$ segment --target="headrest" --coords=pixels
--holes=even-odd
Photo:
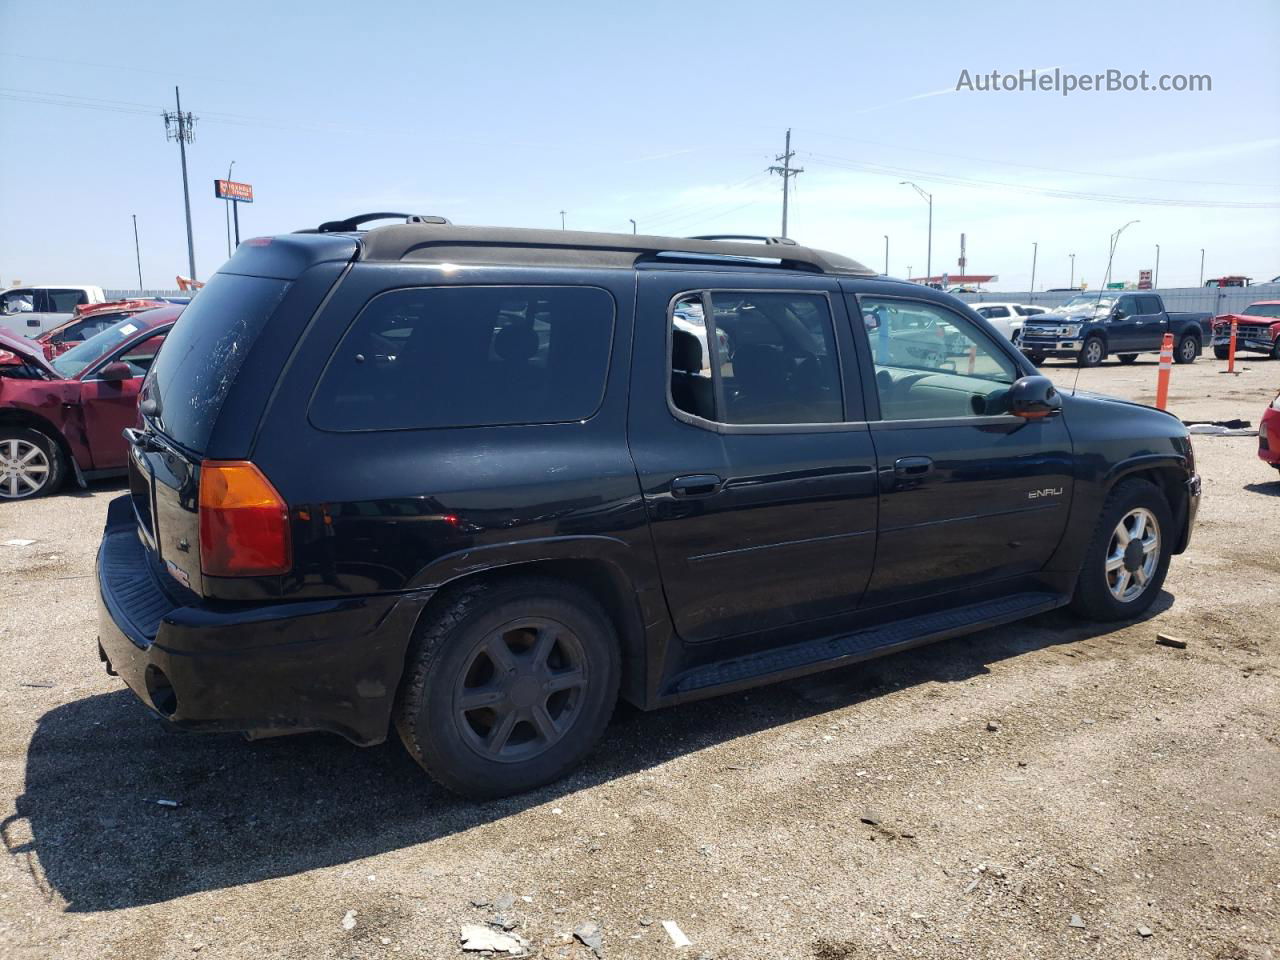
[[[701,343],[695,335],[684,330],[676,329],[673,332],[673,349],[672,368],[677,371],[696,374],[702,372],[704,365],[704,351]]]
[[[540,344],[537,334],[531,327],[511,325],[502,329],[495,338],[494,348],[499,357],[507,361],[525,361],[534,356],[538,351]]]

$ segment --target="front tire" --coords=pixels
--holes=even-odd
[[[1174,362],[1180,364],[1189,364],[1194,362],[1200,354],[1200,341],[1194,336],[1186,335],[1178,343],[1174,353]]]
[[[1173,539],[1172,513],[1162,491],[1150,482],[1135,478],[1123,481],[1112,490],[1105,503],[1086,554],[1071,604],[1073,611],[1083,618],[1096,621],[1111,621],[1135,618],[1146,611],[1158,595],[1168,570]]]
[[[599,604],[586,592],[562,581],[530,577],[461,587],[445,600],[445,606],[417,629],[395,713],[396,728],[409,753],[441,786],[473,798],[491,798],[524,792],[556,780],[579,764],[603,734],[616,702],[621,668],[617,633]]]
[[[1046,355],[1041,353],[1028,353],[1026,356],[1034,366],[1039,367],[1043,364],[1046,358]]]
[[[1101,364],[1106,356],[1106,349],[1100,336],[1090,336],[1086,340],[1080,351],[1077,362],[1080,367],[1095,367]]]
[[[1213,349],[1215,358],[1222,360],[1228,359],[1229,355],[1229,346],[1219,346],[1215,345]]]
[[[16,426],[0,427],[0,500],[20,500],[36,498],[56,491],[61,485],[65,474],[66,462],[60,446],[56,440],[37,430]]]

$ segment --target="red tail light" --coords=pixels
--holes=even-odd
[[[199,513],[201,570],[207,576],[258,576],[286,573],[292,564],[287,504],[258,468],[249,461],[209,461],[201,463],[199,491]]]

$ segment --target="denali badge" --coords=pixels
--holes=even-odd
[[[1034,499],[1055,496],[1060,496],[1063,492],[1063,488],[1047,488],[1039,490],[1033,490],[1028,493],[1028,499]]]

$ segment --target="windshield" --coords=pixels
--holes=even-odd
[[[1056,310],[1063,311],[1086,310],[1091,309],[1096,305],[1099,311],[1109,311],[1115,302],[1115,298],[1104,296],[1100,298],[1095,294],[1091,295],[1080,295],[1072,297]]]
[[[122,320],[88,339],[50,362],[51,366],[62,376],[69,379],[74,378],[141,329],[142,325],[131,317]]]
[[[1257,303],[1251,305],[1245,309],[1244,314],[1248,315],[1272,318],[1280,318],[1280,303]]]

